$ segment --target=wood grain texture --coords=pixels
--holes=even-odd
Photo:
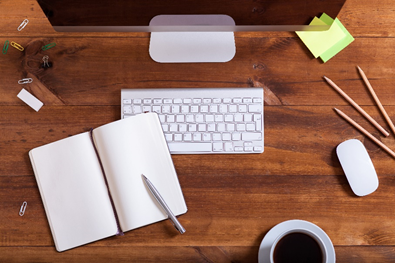
[[[324,229],[334,243],[338,262],[395,262],[395,181],[394,176],[395,160],[333,112],[335,106],[354,119],[391,149],[395,150],[395,134],[385,138],[343,99],[322,78],[323,74],[329,77],[385,128],[390,129],[375,104],[357,70],[357,64],[363,69],[390,117],[395,120],[395,63],[393,57],[395,49],[395,15],[392,0],[348,0],[340,12],[339,19],[356,39],[352,44],[325,64],[314,58],[293,32],[236,32],[237,55],[231,62],[218,64],[159,64],[152,61],[148,56],[149,33],[56,33],[35,0],[0,0],[0,50],[5,40],[15,41],[25,47],[25,52],[10,48],[6,55],[0,55],[0,262],[256,262],[260,243],[267,232],[278,223],[292,219],[309,220]],[[188,213],[178,218],[187,230],[185,235],[178,235],[168,220],[129,232],[122,237],[112,237],[62,253],[56,253],[40,196],[28,156],[28,151],[35,147],[83,132],[120,118],[120,92],[121,88],[242,87],[259,87],[265,88],[265,153],[253,155],[174,155],[173,159],[188,207]],[[376,192],[366,197],[357,197],[352,193],[335,154],[336,145],[352,137],[362,141],[367,149],[379,176],[380,186]],[[39,112],[35,112],[16,97],[22,86],[45,103]],[[41,67],[43,55],[48,55],[53,67],[46,69]],[[33,78],[33,84],[21,86],[16,81],[27,76]],[[26,213],[20,218],[18,212],[23,200],[28,202]],[[25,17],[31,21],[20,33],[16,29]],[[53,49],[42,51],[41,46],[53,42],[57,44]]]

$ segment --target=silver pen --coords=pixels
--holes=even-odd
[[[174,226],[181,234],[185,233],[185,229],[183,227],[172,212],[158,191],[147,177],[142,174],[144,181],[150,191],[157,201],[159,203],[166,213]]]

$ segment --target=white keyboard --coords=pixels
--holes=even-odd
[[[197,88],[169,89],[122,89],[121,94],[121,116],[124,118],[145,112],[157,112],[171,153],[176,154],[241,153],[262,153],[264,149],[263,122],[263,88]]]

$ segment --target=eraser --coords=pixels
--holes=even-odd
[[[40,111],[39,110],[43,105],[43,103],[27,91],[24,89],[22,89],[17,96],[19,98],[36,111]]]

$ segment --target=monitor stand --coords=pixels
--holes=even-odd
[[[228,62],[234,57],[236,52],[235,41],[233,32],[152,32],[150,41],[149,54],[154,61],[162,63],[188,63],[211,62]],[[150,22],[150,26],[197,26],[202,25],[235,26],[235,22],[230,16],[224,15],[160,15],[154,17]]]

